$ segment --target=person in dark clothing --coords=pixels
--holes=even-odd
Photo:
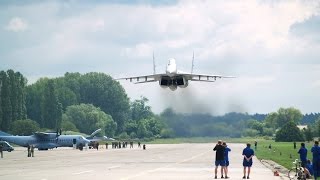
[[[105,143],[106,149],[108,149],[108,143]]]
[[[294,145],[294,149],[296,149],[296,142],[294,142],[293,145]]]
[[[31,155],[30,156],[34,157],[34,147],[35,149],[34,145],[31,145],[30,149],[30,153]]]
[[[30,148],[31,148],[29,144],[27,147],[27,154],[28,152],[27,157],[31,157],[31,153]]]
[[[223,141],[219,140],[215,147],[214,146],[213,151],[216,151],[215,164],[215,179],[217,179],[217,174],[218,168],[220,165],[223,170],[225,167],[225,160],[224,158],[225,148],[222,144],[222,142]],[[221,174],[221,178],[223,178],[223,174]]]
[[[307,149],[305,147],[305,143],[301,143],[301,146],[298,152],[300,155],[301,166],[305,169],[304,170],[305,174],[307,174],[306,171],[307,173],[306,169],[307,159]]]
[[[255,150],[257,150],[257,141],[255,141],[254,146],[255,146]]]
[[[4,145],[0,144],[0,150],[1,158],[3,158],[3,146]]]
[[[96,148],[98,151],[99,147],[99,142],[96,142]]]

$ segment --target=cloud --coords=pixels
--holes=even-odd
[[[22,32],[26,30],[27,30],[28,26],[27,22],[19,17],[15,17],[11,19],[5,29],[7,29],[9,31],[18,32]]]
[[[152,55],[154,51],[157,67],[157,72],[162,73],[168,58],[175,57],[179,70],[190,71],[193,50],[195,54],[195,62],[194,73],[216,74],[237,76],[237,79],[223,79],[211,84],[191,82],[190,87],[173,92],[161,89],[157,83],[138,85],[122,82],[130,98],[135,99],[143,95],[150,99],[150,104],[157,113],[170,105],[182,112],[204,112],[221,113],[230,111],[269,112],[283,105],[288,106],[296,104],[307,112],[316,110],[317,105],[303,97],[305,93],[320,101],[320,95],[314,91],[318,87],[320,47],[320,35],[318,30],[320,13],[319,1],[215,1],[205,0],[201,1],[181,0],[173,3],[155,4],[143,1],[102,3],[65,1],[25,3],[12,6],[0,7],[0,24],[4,24],[6,30],[0,33],[1,43],[0,53],[1,67],[17,69],[26,73],[27,77],[55,76],[62,75],[65,71],[78,72],[100,71],[118,77],[152,73]],[[24,31],[24,37],[18,36],[9,31],[20,32]],[[32,31],[27,31],[30,27],[32,23]],[[186,106],[193,103],[195,106]]]

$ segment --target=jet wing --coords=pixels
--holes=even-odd
[[[192,74],[180,72],[178,72],[177,75],[181,75],[185,77],[187,79],[185,80],[196,81],[211,82],[215,82],[216,80],[216,79],[220,78],[218,79],[225,78],[236,78],[233,76],[229,76],[215,75],[199,74]]]
[[[150,75],[136,76],[131,77],[119,78],[115,79],[116,80],[130,80],[130,82],[135,81],[135,83],[144,83],[155,82],[160,80],[162,76],[168,76],[165,74],[154,74]]]

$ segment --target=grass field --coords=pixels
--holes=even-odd
[[[249,138],[220,138],[202,137],[197,138],[185,138],[163,139],[157,139],[147,143],[154,144],[167,144],[190,143],[216,143],[219,138],[229,143],[247,143],[247,142],[251,143],[251,146],[254,150],[254,141],[258,142],[257,150],[255,150],[255,154],[259,160],[260,159],[271,160],[289,169],[292,167],[292,163],[295,159],[299,159],[299,154],[297,153],[300,147],[301,142],[296,142],[296,149],[293,148],[293,142],[276,142],[272,140],[259,139]],[[312,142],[308,143],[305,143],[308,150],[308,159],[312,159],[312,155],[310,151],[313,144]],[[271,143],[271,149],[268,148]]]
[[[297,153],[300,147],[301,142],[297,142],[297,147],[298,148],[294,149],[293,144],[293,142],[274,142],[258,141],[258,147],[256,151],[255,152],[256,156],[260,159],[265,159],[274,161],[280,164],[288,169],[292,167],[292,163],[295,159],[299,159],[299,154]],[[308,150],[308,154],[307,159],[312,159],[311,147],[314,146],[312,142],[308,143],[305,143]],[[271,144],[271,150],[267,147]]]

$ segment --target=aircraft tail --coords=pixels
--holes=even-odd
[[[88,139],[92,138],[102,130],[100,127],[99,129],[98,129],[95,131],[88,137],[86,138],[90,138]]]
[[[0,136],[13,136],[10,134],[6,133],[2,131],[0,131]]]

